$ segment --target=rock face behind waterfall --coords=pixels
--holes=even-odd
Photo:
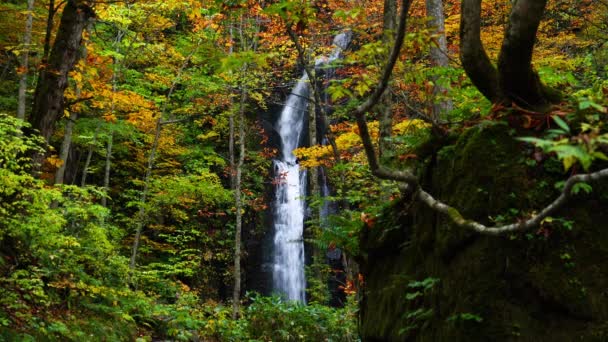
[[[370,341],[608,341],[608,185],[593,183],[593,194],[574,198],[563,208],[551,216],[558,218],[566,218],[575,222],[570,230],[556,221],[525,233],[502,237],[486,237],[454,227],[446,218],[418,205],[407,211],[403,202],[388,209],[372,229],[364,229],[361,238],[361,269],[365,278],[364,298],[361,306],[362,340]],[[504,126],[473,127],[458,138],[455,143],[434,149],[421,184],[443,200],[461,209],[464,215],[490,224],[488,217],[511,212],[517,216],[548,204],[554,197],[553,184],[564,177],[559,162],[552,166],[548,162],[534,167],[526,166],[521,144],[508,134]],[[409,286],[430,277],[440,279],[435,285],[421,296],[408,300],[405,296],[418,290]],[[432,309],[428,317],[417,314]]]

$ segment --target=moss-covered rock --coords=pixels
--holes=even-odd
[[[559,218],[539,229],[504,237],[488,237],[455,227],[448,219],[416,203],[406,209],[403,203],[397,205],[381,219],[391,223],[364,229],[361,238],[361,270],[365,279],[364,297],[361,306],[361,331],[365,341],[508,341],[513,340],[536,341],[608,341],[608,204],[601,194],[573,199],[553,217]],[[498,124],[486,124],[469,129],[453,144],[442,148],[434,155],[422,181],[423,186],[435,196],[459,209],[465,216],[490,224],[494,221],[511,221],[532,213],[558,194],[553,188],[556,174],[547,174],[542,165],[532,168],[525,163],[526,153],[521,143],[510,136],[508,127]],[[434,287],[413,299],[411,284],[430,277],[441,279]],[[431,309],[433,314],[428,317],[420,314]]]

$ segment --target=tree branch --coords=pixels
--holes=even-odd
[[[356,119],[368,161],[373,175],[379,178],[403,182],[398,187],[405,192],[414,191],[417,198],[434,211],[447,215],[457,226],[473,230],[481,234],[494,236],[503,235],[509,233],[527,230],[540,224],[542,220],[566,203],[571,194],[572,187],[578,183],[596,181],[608,177],[608,168],[593,173],[576,175],[569,178],[566,182],[561,194],[554,201],[544,208],[536,215],[524,221],[516,223],[492,227],[486,226],[478,222],[464,218],[458,210],[436,199],[419,186],[417,177],[409,170],[394,170],[380,165],[371,139],[366,120],[366,113],[377,104],[386,88],[401,48],[405,34],[407,14],[412,0],[403,0],[395,43],[391,51],[389,60],[383,71],[381,78],[374,91],[353,113]],[[496,78],[496,70],[492,67],[493,75],[485,75]],[[462,2],[475,2],[480,4],[480,0],[466,0]]]
[[[417,194],[417,198],[434,210],[448,216],[457,226],[464,228],[471,229],[481,234],[495,236],[524,231],[539,225],[544,219],[554,212],[565,203],[571,195],[571,191],[574,185],[581,182],[590,182],[599,180],[608,177],[608,169],[603,169],[593,173],[575,175],[568,178],[560,195],[552,202],[544,208],[536,215],[524,221],[500,226],[489,227],[475,221],[465,219],[458,210],[432,197],[430,194],[419,188]]]
[[[408,14],[412,1],[410,0],[402,0],[401,10],[399,20],[395,41],[391,50],[389,59],[383,70],[380,80],[373,92],[353,113],[356,119],[359,130],[359,134],[362,140],[367,158],[373,175],[380,178],[394,180],[414,184],[418,183],[417,177],[408,170],[401,171],[389,169],[380,165],[373,144],[366,120],[366,113],[372,109],[379,101],[387,87],[395,64],[399,56],[400,52],[405,36]]]

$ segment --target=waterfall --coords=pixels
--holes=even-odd
[[[275,291],[280,293],[286,298],[294,301],[305,302],[306,281],[304,271],[305,264],[303,234],[306,205],[304,198],[306,194],[306,171],[300,171],[296,158],[292,152],[299,146],[308,110],[309,78],[305,71],[288,97],[275,127],[281,139],[280,159],[273,160],[275,180],[274,227],[273,252],[273,286]],[[335,48],[329,57],[321,57],[316,60],[315,65],[316,70],[322,68],[338,58],[350,41],[351,32],[338,34],[334,39]]]
[[[288,98],[277,123],[276,128],[281,138],[281,160],[274,160],[274,173],[276,178],[274,224],[275,232],[274,243],[273,285],[275,290],[282,293],[287,299],[301,302],[305,302],[304,246],[302,238],[304,225],[306,172],[300,172],[296,159],[292,152],[298,146],[304,125],[304,120],[308,107],[308,78],[305,74],[299,81]]]

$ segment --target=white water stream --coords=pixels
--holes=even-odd
[[[308,112],[309,84],[308,76],[305,72],[296,85],[287,99],[275,127],[281,138],[281,150],[280,159],[273,161],[276,180],[273,223],[275,233],[273,243],[274,252],[273,263],[273,286],[275,291],[282,294],[287,299],[301,302],[305,302],[306,281],[304,271],[305,264],[303,234],[306,205],[304,198],[306,194],[306,171],[300,171],[296,158],[292,153],[299,145],[303,131],[305,118]],[[321,57],[316,60],[316,68],[320,68],[339,58],[341,52],[349,44],[351,36],[350,32],[338,34],[334,39],[335,48],[329,57]]]

